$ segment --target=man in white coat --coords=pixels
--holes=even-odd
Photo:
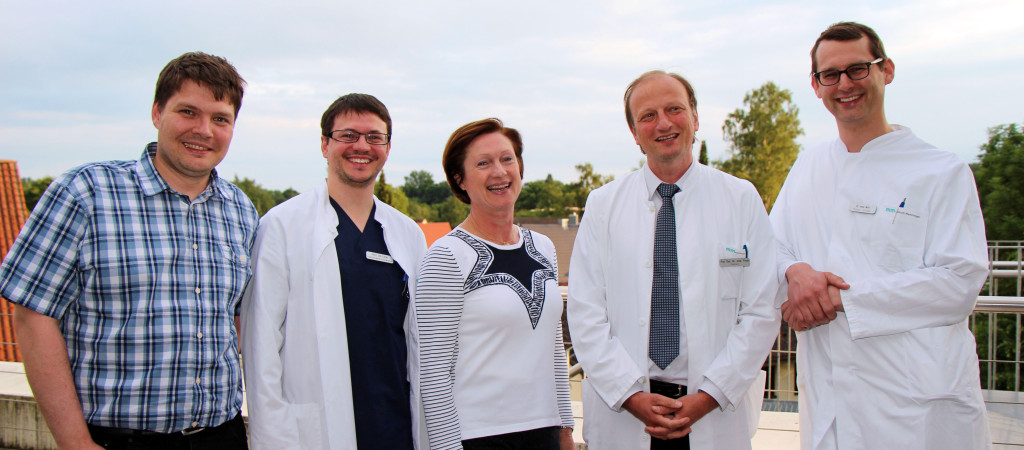
[[[242,342],[251,442],[253,449],[426,449],[418,397],[408,380],[416,378],[416,348],[410,294],[415,292],[415,270],[426,249],[424,234],[412,220],[373,196],[375,180],[390,152],[391,120],[386,107],[372,95],[348,94],[337,99],[322,116],[321,150],[328,166],[327,182],[272,209],[261,219],[254,249],[254,274],[242,303]]]
[[[893,81],[895,69],[875,31],[859,23],[837,22],[822,33],[812,49],[812,87],[836,120],[840,138],[805,151],[794,164],[770,215],[778,241],[778,275],[783,287],[782,317],[798,332],[798,379],[801,440],[803,449],[978,449],[991,447],[985,407],[981,395],[975,341],[966,323],[987,274],[988,261],[983,221],[972,173],[963,160],[919,140],[908,128],[887,123],[883,105],[884,87]]]
[[[652,70],[630,84],[624,98],[627,123],[647,162],[643,168],[591,192],[575,243],[569,273],[568,321],[574,350],[588,378],[583,380],[584,437],[591,450],[655,448],[750,449],[750,430],[756,415],[747,391],[755,388],[757,398],[764,386],[753,386],[781,323],[774,302],[778,284],[775,275],[775,244],[762,201],[752,184],[695,162],[691,151],[698,125],[695,96],[691,85],[679,75]],[[673,358],[652,361],[652,325],[671,318]],[[675,226],[662,228],[677,244],[656,245],[656,222],[665,206],[658,191],[662,185],[679,193],[670,198]],[[653,281],[661,258],[654,251],[676,251],[667,264],[677,269],[676,281],[665,284]],[[665,298],[664,292],[673,292],[667,302],[673,314],[665,314],[653,306],[652,298]]]

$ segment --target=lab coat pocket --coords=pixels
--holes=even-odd
[[[927,222],[924,211],[904,208],[886,208],[884,212],[874,218],[869,240],[868,247],[875,252],[875,259],[880,267],[891,272],[900,272],[917,268],[923,264],[923,252]]]
[[[304,403],[302,404],[293,404],[289,405],[289,415],[295,422],[295,428],[297,432],[300,448],[306,449],[319,448],[324,448],[321,427],[320,406],[316,403]]]
[[[744,246],[729,245],[721,244],[719,254],[718,275],[718,296],[722,303],[720,307],[735,318],[738,313],[739,299],[741,295],[741,286],[744,270],[750,264]]]

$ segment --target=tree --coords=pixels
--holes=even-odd
[[[49,176],[37,179],[27,178],[22,178],[22,185],[26,206],[26,211],[31,212],[36,204],[53,180],[54,179]]]
[[[729,151],[731,158],[713,163],[722,170],[752,182],[760,194],[766,208],[770,210],[787,175],[800,150],[800,146],[796,142],[797,137],[804,134],[798,118],[798,108],[792,104],[791,91],[781,89],[772,82],[768,82],[745,95],[744,104],[748,109],[737,109],[729,115],[723,126],[723,137],[730,142]]]
[[[437,214],[436,222],[448,222],[453,228],[462,222],[468,216],[470,209],[469,205],[463,203],[452,195],[447,199],[433,208]]]
[[[702,140],[700,149],[698,162],[701,164],[706,165],[708,164],[708,160],[707,147],[706,140]]]
[[[431,173],[422,170],[413,171],[404,178],[404,183],[401,187],[402,192],[410,199],[429,205],[434,205],[442,202],[453,194],[450,190],[446,181],[434,182]]]
[[[569,207],[583,208],[587,198],[591,191],[606,184],[615,178],[611,175],[603,175],[595,173],[593,166],[589,163],[582,163],[575,166],[576,170],[579,174],[578,180],[567,187],[571,192],[571,198],[567,199]]]
[[[393,207],[404,214],[408,215],[409,203],[408,197],[399,189],[390,185],[386,181],[385,176],[382,170],[374,189],[374,194],[383,202]]]
[[[256,208],[261,217],[270,209],[277,204],[271,192],[263,188],[254,179],[244,178],[239,179],[236,174],[232,183],[244,192]]]
[[[264,188],[254,180],[247,178],[241,178],[240,180],[236,174],[232,182],[244,192],[256,208],[261,217],[273,207],[298,194],[294,189],[288,188],[283,191],[269,190]]]
[[[547,217],[562,217],[567,214],[566,207],[566,187],[564,183],[555,179],[549,173],[544,180],[537,180],[524,183],[516,204],[516,214],[522,216]]]
[[[975,177],[986,226],[986,232],[988,240],[1024,240],[1024,174],[1024,131],[1016,124],[1012,123],[989,128],[989,141],[980,147],[979,162],[976,166]]]

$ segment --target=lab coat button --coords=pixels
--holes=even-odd
[[[653,264],[651,260],[647,260],[646,262],[645,260],[645,266],[646,268],[650,268],[654,265]]]
[[[641,384],[646,384],[647,382],[647,381],[646,377],[641,377],[639,380]]]

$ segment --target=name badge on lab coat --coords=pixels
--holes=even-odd
[[[391,256],[370,251],[366,251],[366,259],[376,261],[389,264],[393,264],[394,260]]]
[[[875,214],[877,210],[877,207],[872,205],[867,205],[855,204],[850,206],[850,211],[852,212],[866,214]]]
[[[720,267],[747,267],[751,264],[749,258],[743,257],[745,258],[726,258],[720,259]]]

